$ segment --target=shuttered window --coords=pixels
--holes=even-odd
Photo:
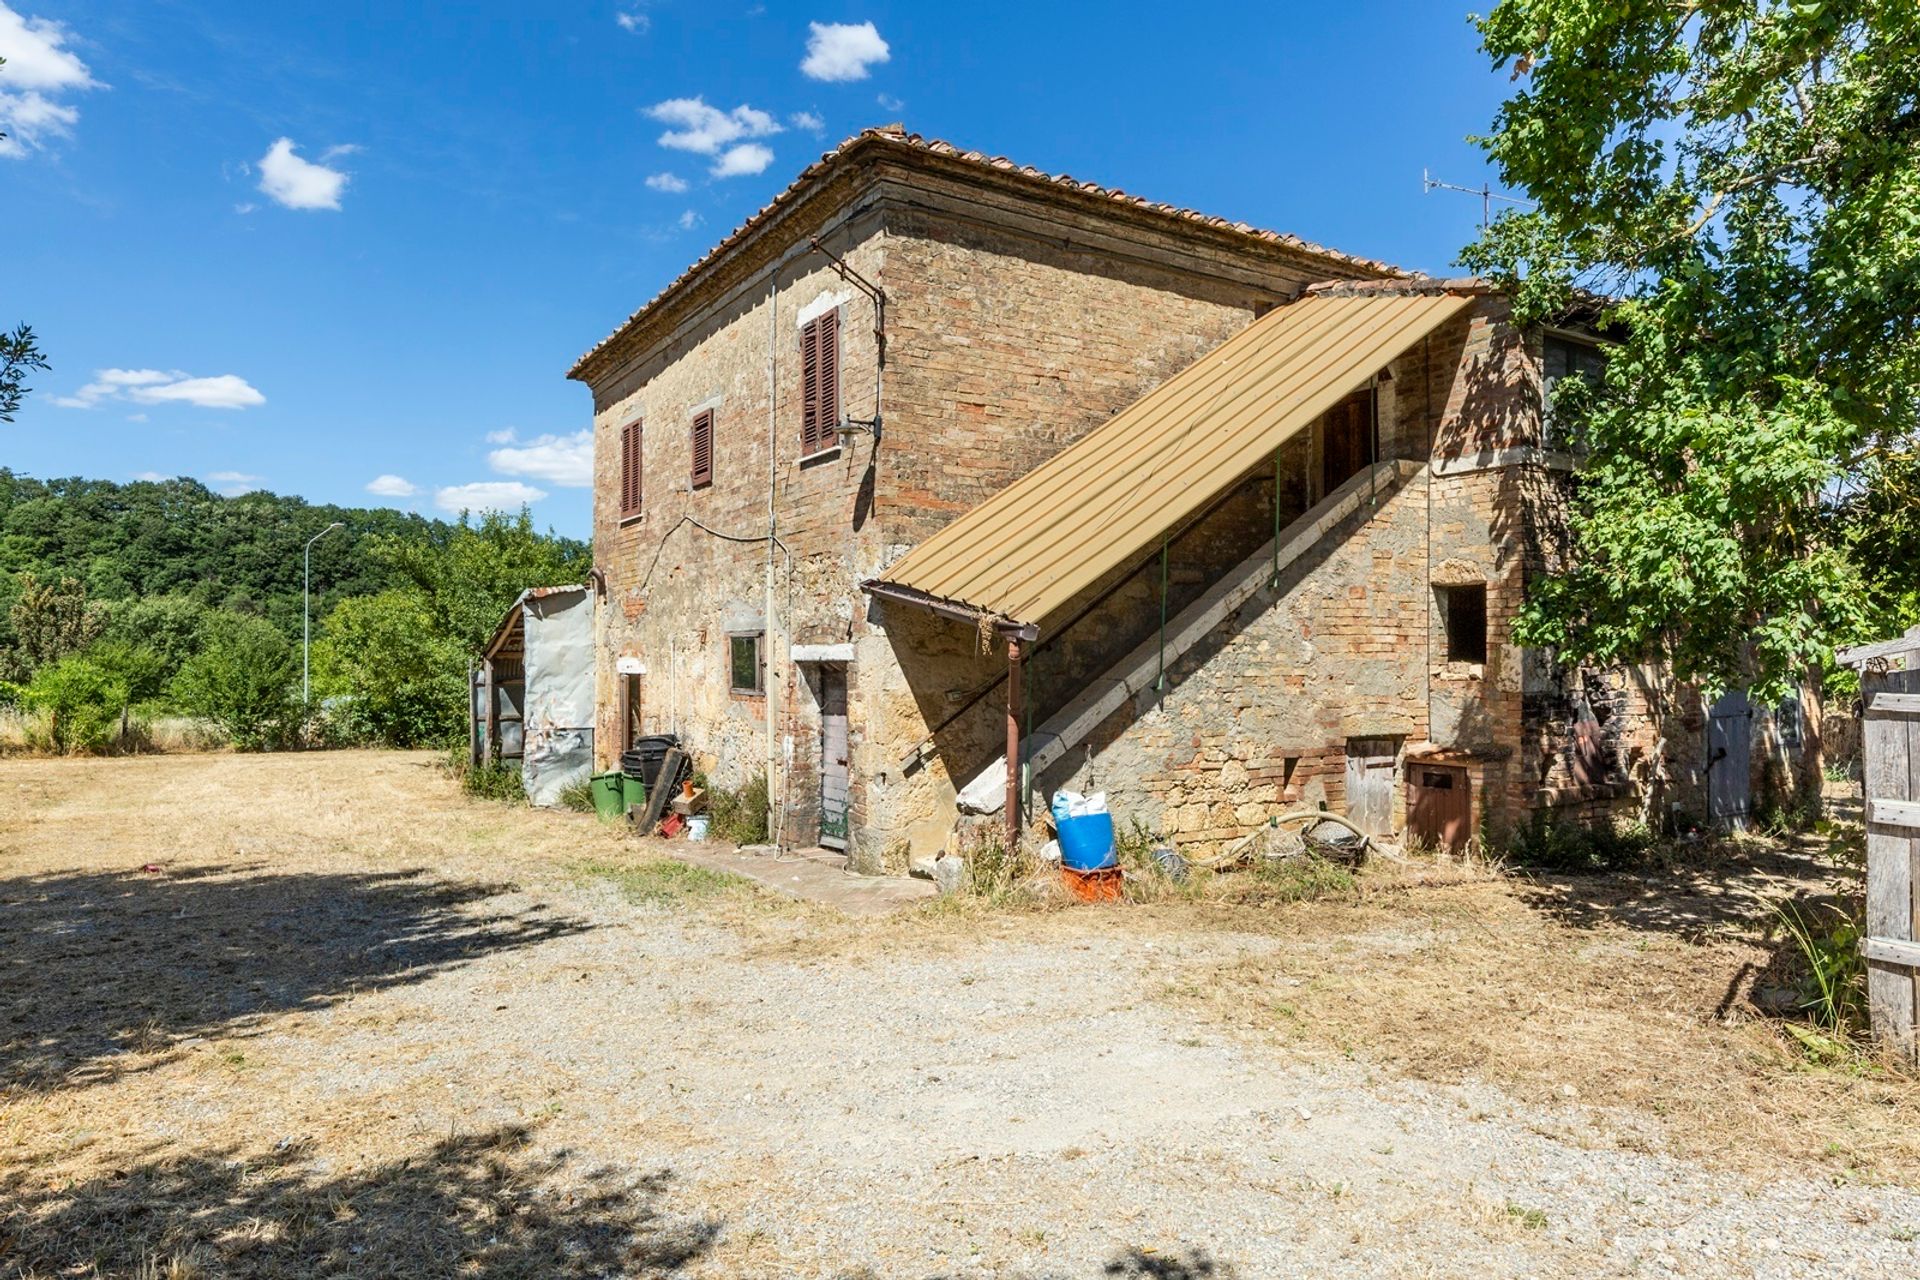
[[[801,339],[802,355],[803,428],[801,451],[803,457],[827,450],[836,442],[835,429],[840,420],[838,363],[839,349],[837,308],[808,322],[802,329]]]
[[[691,484],[694,489],[711,485],[713,476],[713,429],[714,415],[712,410],[704,410],[694,415],[691,425]]]
[[[638,518],[642,513],[642,424],[637,421],[622,427],[620,441],[620,519],[624,521]]]

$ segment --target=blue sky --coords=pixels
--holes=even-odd
[[[1481,58],[1463,10],[1426,0],[1189,10],[1161,4],[755,4],[748,0],[606,0],[355,6],[332,0],[214,3],[191,0],[0,0],[0,208],[0,324],[33,323],[54,364],[12,426],[0,426],[0,464],[38,476],[194,475],[226,491],[255,486],[320,500],[423,510],[530,499],[538,522],[583,537],[591,519],[582,461],[591,400],[563,375],[573,360],[843,136],[888,120],[961,145],[1418,268],[1444,271],[1478,225],[1477,199],[1421,192],[1422,170],[1472,186],[1487,168],[1465,135],[1485,130],[1509,82]]]

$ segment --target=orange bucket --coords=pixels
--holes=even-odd
[[[1123,898],[1123,872],[1119,866],[1083,871],[1062,866],[1061,871],[1063,883],[1071,896],[1084,902],[1117,901]]]

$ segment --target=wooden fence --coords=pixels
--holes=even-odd
[[[1887,1049],[1911,1059],[1916,1055],[1916,1015],[1920,992],[1920,928],[1916,928],[1916,888],[1920,888],[1920,626],[1899,639],[1842,651],[1838,660],[1861,669],[1864,819],[1867,833],[1866,914],[1862,949],[1867,963],[1870,1012],[1874,1038]]]

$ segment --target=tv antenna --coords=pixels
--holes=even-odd
[[[1483,209],[1482,226],[1484,231],[1491,223],[1491,203],[1497,200],[1520,206],[1532,206],[1533,202],[1493,191],[1489,183],[1485,183],[1478,189],[1450,183],[1432,178],[1429,170],[1423,168],[1423,195],[1437,189],[1478,196],[1482,199]]]

